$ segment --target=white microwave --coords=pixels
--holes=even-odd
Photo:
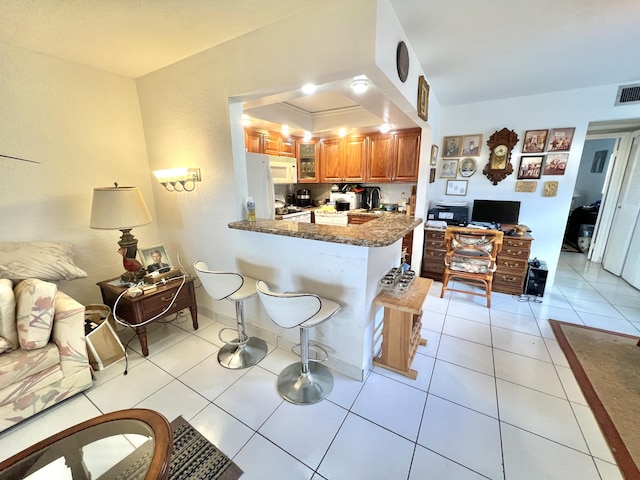
[[[269,163],[274,184],[290,184],[297,183],[297,173],[296,160],[295,158],[276,156],[269,156]]]

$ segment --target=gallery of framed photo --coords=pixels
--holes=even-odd
[[[418,88],[417,111],[418,116],[423,120],[426,121],[428,120],[428,106],[429,90],[430,88],[424,76],[421,75],[419,78]]]
[[[437,159],[439,147],[438,146],[434,144],[431,148],[431,152],[430,165],[432,166],[436,166]]]
[[[475,134],[473,135],[466,135],[462,137],[462,156],[476,156],[480,155],[480,150],[482,142],[482,134]]]
[[[465,196],[467,193],[468,180],[448,180],[446,187],[446,195],[450,195]]]
[[[523,153],[538,153],[543,152],[545,147],[548,133],[548,130],[529,130],[525,132],[523,147]]]
[[[457,173],[459,160],[457,159],[443,159],[442,161],[440,173],[440,178],[457,178]]]
[[[146,247],[138,250],[142,263],[149,273],[151,273],[161,268],[170,266],[170,260],[164,245],[154,245],[156,246]]]
[[[551,129],[549,133],[546,151],[550,152],[569,151],[570,149],[574,134],[575,128],[558,128],[556,129]]]
[[[447,136],[443,138],[443,150],[442,157],[444,158],[457,157],[461,156],[462,136]]]
[[[545,175],[564,175],[568,159],[569,154],[550,154],[546,155],[543,173]]]
[[[518,170],[518,179],[540,179],[542,171],[542,167],[544,156],[542,155],[535,156],[520,156],[520,164]]]
[[[476,172],[477,168],[477,161],[473,158],[467,157],[460,160],[459,172],[462,177],[470,177]]]

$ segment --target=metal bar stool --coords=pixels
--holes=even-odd
[[[224,367],[231,369],[242,369],[256,364],[266,356],[267,346],[265,341],[256,337],[248,337],[245,332],[243,302],[244,300],[256,295],[256,280],[234,272],[226,272],[210,271],[205,262],[197,261],[194,265],[203,286],[209,295],[216,300],[228,299],[235,302],[237,329],[237,338],[231,342],[222,338],[223,332],[234,329],[227,327],[221,329],[218,335],[221,341],[225,343],[218,353],[218,362]]]
[[[279,393],[286,400],[295,404],[312,404],[318,402],[327,396],[331,392],[333,385],[333,378],[329,369],[315,360],[310,363],[309,354],[309,329],[316,326],[332,317],[341,309],[341,305],[331,300],[308,293],[278,293],[270,291],[268,285],[262,281],[257,281],[257,287],[258,295],[267,313],[276,324],[284,328],[300,327],[300,353],[301,361],[288,366],[278,375],[277,388]],[[326,351],[315,344],[310,344],[323,351],[326,360]]]

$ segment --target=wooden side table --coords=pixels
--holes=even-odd
[[[177,295],[174,303],[159,319],[187,308],[190,310],[194,330],[198,330],[197,313],[197,307],[194,284],[195,277],[187,277],[183,287],[177,292],[183,280],[179,277],[168,281],[164,284],[159,284],[157,290],[135,297],[131,297],[125,294],[120,299],[117,306],[117,316],[127,321],[135,329],[144,356],[148,356],[147,331],[145,321],[159,314],[170,305],[173,299]],[[118,278],[98,283],[104,303],[112,309],[116,300],[127,287],[117,285]]]
[[[382,344],[380,354],[373,360],[374,364],[391,370],[416,380],[418,372],[410,367],[412,363],[419,345],[426,345],[427,341],[421,337],[420,333],[422,325],[421,319],[422,315],[422,306],[432,284],[433,280],[420,277],[416,277],[408,292],[399,298],[388,292],[383,291],[374,298],[373,303],[384,307],[384,314],[382,334]]]

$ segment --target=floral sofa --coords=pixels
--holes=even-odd
[[[84,327],[85,307],[58,289],[55,283],[34,278],[18,279],[0,278],[0,432],[33,415],[66,399],[92,386],[92,375],[87,354]],[[13,268],[11,276],[18,276]],[[0,265],[2,259],[0,245]]]

